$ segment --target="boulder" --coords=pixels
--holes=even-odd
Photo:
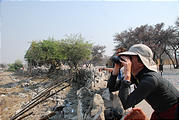
[[[93,119],[94,120],[105,120],[104,113],[104,108],[105,110],[104,106],[104,102],[101,96],[102,95],[96,94],[95,94],[93,99],[91,112],[91,116]]]
[[[78,100],[78,104],[77,111],[78,120],[85,120],[87,119],[90,112],[89,109],[90,109],[89,106],[90,108],[90,103],[93,97],[93,95],[91,91],[86,87],[82,87],[81,89],[77,91]]]

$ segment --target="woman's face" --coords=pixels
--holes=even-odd
[[[138,70],[139,66],[138,56],[131,56],[132,67],[131,70],[132,74],[134,75],[137,70]],[[140,62],[140,64],[141,64],[141,63]]]

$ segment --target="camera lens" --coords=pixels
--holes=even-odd
[[[113,56],[112,58],[112,62],[117,63],[115,64],[120,64],[120,56]]]

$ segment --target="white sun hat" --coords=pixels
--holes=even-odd
[[[155,71],[157,72],[157,68],[156,64],[153,60],[153,53],[151,49],[147,46],[144,44],[136,44],[132,46],[131,46],[128,51],[119,53],[119,55],[138,55],[140,58],[143,64],[150,70]]]

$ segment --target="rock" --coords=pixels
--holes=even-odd
[[[117,94],[114,94],[113,97],[113,102],[112,100],[113,106],[113,108],[119,113],[117,114],[123,115],[124,113],[124,111],[122,103],[120,99]]]
[[[94,120],[105,120],[104,113],[104,102],[101,96],[102,95],[96,94],[95,93],[92,105],[93,106],[91,112],[91,116],[93,119]]]
[[[7,95],[3,94],[2,93],[1,97],[5,97]]]
[[[7,106],[4,110],[4,111],[8,111],[9,110]]]
[[[82,87],[81,89],[77,91],[78,100],[78,104],[77,111],[78,120],[86,120],[87,117],[89,112],[90,112],[89,109],[91,99],[92,101],[93,96],[92,92],[87,88],[86,87]]]
[[[78,120],[78,116],[75,116],[70,119],[72,120]]]
[[[56,99],[58,106],[65,106],[64,101],[65,100],[60,99]]]
[[[21,87],[27,87],[31,85],[28,83],[23,83],[22,82]]]
[[[29,95],[23,93],[19,93],[19,97],[24,98],[25,98]]]
[[[109,101],[110,99],[110,95],[109,88],[107,88],[103,91],[102,96],[103,98]]]

